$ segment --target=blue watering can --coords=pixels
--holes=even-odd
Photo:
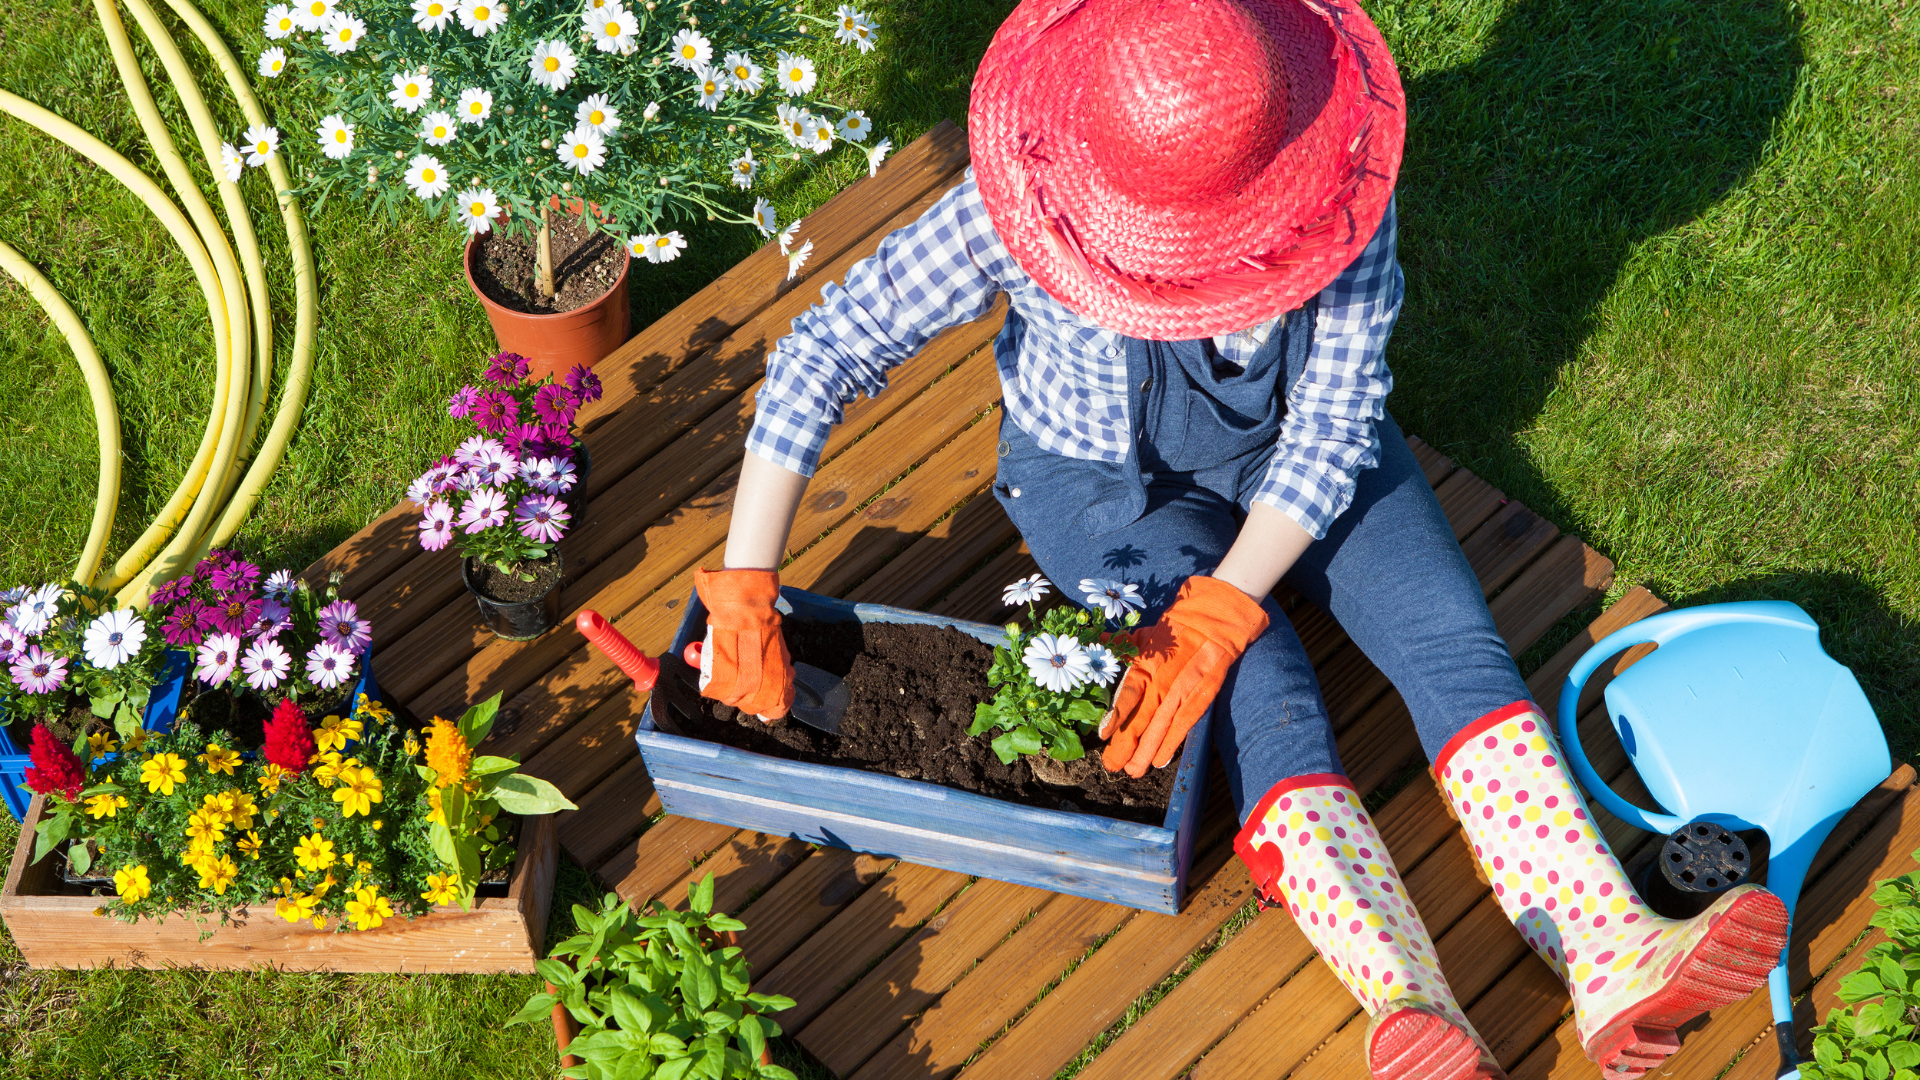
[[[1567,759],[1591,798],[1625,823],[1669,837],[1661,861],[1689,866],[1687,884],[1716,888],[1741,880],[1746,846],[1728,834],[1755,829],[1764,831],[1769,847],[1767,886],[1792,913],[1814,854],[1844,814],[1891,773],[1891,756],[1878,720],[1853,675],[1820,648],[1818,625],[1790,601],[1765,601],[1707,605],[1657,614],[1612,633],[1589,649],[1566,675],[1556,720]],[[1578,701],[1583,685],[1598,667],[1616,654],[1645,642],[1660,646],[1609,683],[1604,693],[1608,716],[1649,794],[1669,813],[1648,812],[1620,797],[1591,767],[1578,738]],[[1768,980],[1784,1075],[1795,1075],[1791,995],[1784,953]]]

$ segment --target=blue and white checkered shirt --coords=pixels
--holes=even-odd
[[[996,354],[1006,410],[1042,449],[1074,458],[1122,462],[1131,447],[1124,336],[1078,317],[1041,288],[1017,265],[997,236],[969,171],[966,178],[916,221],[884,238],[875,254],[850,268],[844,283],[824,286],[821,302],[798,317],[770,355],[746,448],[761,457],[807,477],[813,474],[830,430],[859,392],[874,396],[886,388],[888,370],[910,358],[942,330],[984,316],[1002,291],[1028,325],[1017,354]],[[1254,500],[1278,508],[1318,539],[1350,503],[1357,474],[1379,463],[1378,421],[1393,382],[1383,354],[1402,303],[1404,280],[1396,258],[1396,214],[1391,201],[1375,236],[1348,268],[1319,294],[1315,332],[1304,374],[1291,389],[1274,455]],[[1245,366],[1283,313],[1270,321],[1214,340],[1224,359]]]

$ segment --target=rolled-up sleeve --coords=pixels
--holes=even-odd
[[[1404,279],[1396,257],[1397,214],[1392,200],[1373,238],[1349,267],[1319,294],[1314,337],[1303,374],[1288,393],[1288,406],[1274,456],[1254,500],[1279,508],[1316,539],[1323,537],[1334,520],[1350,506],[1358,474],[1379,464],[1380,450],[1376,422],[1385,415],[1384,403],[1393,384],[1384,353],[1403,301]]]

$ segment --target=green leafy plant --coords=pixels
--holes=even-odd
[[[969,733],[975,737],[997,729],[990,746],[1003,763],[1011,764],[1018,756],[1043,753],[1062,762],[1084,757],[1084,740],[1111,706],[1111,689],[1117,685],[1124,664],[1138,652],[1125,633],[1114,631],[1139,624],[1139,589],[1124,583],[1087,579],[1080,584],[1090,603],[1101,608],[1106,619],[1097,621],[1090,610],[1062,605],[1036,615],[1034,604],[1050,589],[1050,583],[1037,574],[1009,585],[1002,596],[1007,604],[1025,604],[1035,629],[1029,633],[1017,621],[1006,624],[1007,643],[996,647],[988,674],[989,684],[999,688],[993,700],[978,705]]]
[[[1883,930],[1890,939],[1866,950],[1858,970],[1842,978],[1837,995],[1845,1005],[1833,1010],[1813,1033],[1814,1061],[1799,1063],[1801,1076],[1823,1080],[1920,1080],[1920,1042],[1913,1037],[1920,1018],[1920,871],[1879,883],[1871,899],[1879,907],[1869,924]]]
[[[598,912],[577,904],[571,910],[580,933],[558,944],[536,968],[554,990],[533,995],[508,1024],[544,1022],[557,1004],[566,1008],[582,1029],[563,1051],[583,1061],[559,1074],[581,1080],[681,1080],[692,1076],[717,1080],[796,1080],[790,1070],[762,1062],[769,1040],[782,1031],[767,1015],[793,1007],[793,999],[750,992],[747,962],[737,946],[716,947],[724,934],[746,929],[738,919],[713,911],[714,879],[710,874],[690,886],[688,910],[673,912],[654,900],[647,915],[636,914],[617,894],[607,893]]]

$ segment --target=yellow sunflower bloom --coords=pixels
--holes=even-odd
[[[256,861],[260,858],[261,842],[257,832],[250,830],[236,841],[236,846],[241,853]]]
[[[150,793],[172,796],[176,784],[185,783],[186,760],[175,754],[163,752],[152,757],[141,764],[140,781],[148,785]]]
[[[85,802],[84,807],[87,813],[97,820],[106,817],[117,817],[117,810],[130,804],[126,797],[117,795],[101,794],[90,797]]]
[[[347,901],[346,914],[360,931],[376,928],[394,914],[387,898],[380,896],[374,888],[355,889],[354,900]]]
[[[201,879],[199,883],[201,888],[211,888],[218,895],[222,895],[231,886],[237,875],[237,867],[230,857],[222,855],[217,858],[207,857],[195,868]]]
[[[141,902],[151,894],[151,883],[149,871],[145,865],[124,865],[114,873],[114,882],[116,891],[123,902],[129,904]]]
[[[426,765],[435,772],[435,786],[442,787],[464,782],[472,761],[472,749],[456,724],[436,717],[432,724],[426,747]]]
[[[302,870],[310,872],[319,872],[331,867],[336,861],[333,843],[316,832],[303,838],[296,844],[294,852],[297,861]]]
[[[428,889],[419,895],[433,904],[450,904],[456,900],[459,894],[458,884],[460,880],[458,874],[429,874],[427,880]]]
[[[194,812],[190,817],[185,832],[196,847],[205,849],[225,838],[225,821],[215,813],[204,809]]]
[[[87,740],[90,758],[96,758],[116,751],[119,745],[110,732],[99,732],[87,736]]]
[[[363,725],[360,720],[353,718],[343,719],[337,716],[326,716],[312,734],[318,749],[323,752],[344,750],[348,742],[358,740],[363,733]]]
[[[223,773],[232,776],[241,759],[237,751],[224,748],[215,743],[208,743],[204,753],[196,755],[196,759],[203,763],[210,773]]]
[[[342,804],[342,816],[371,815],[371,805],[383,800],[382,783],[370,768],[360,766],[343,768],[340,773],[341,787],[333,792],[333,799]]]

